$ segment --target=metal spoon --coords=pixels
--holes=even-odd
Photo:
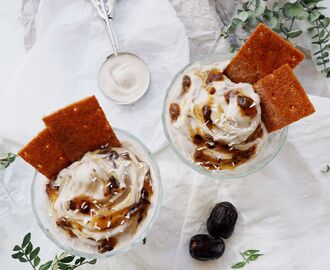
[[[101,18],[104,20],[111,44],[113,50],[113,54],[109,55],[100,68],[98,74],[98,83],[99,87],[105,96],[115,102],[121,104],[130,104],[135,102],[145,94],[149,88],[150,84],[150,72],[148,67],[144,61],[138,56],[134,54],[125,52],[120,52],[117,36],[112,21],[115,12],[116,4],[116,0],[91,0],[95,6]],[[137,87],[139,88],[135,91],[133,87]],[[138,85],[134,84],[138,81]]]

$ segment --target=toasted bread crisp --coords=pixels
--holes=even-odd
[[[315,112],[315,110],[312,104],[308,98],[303,88],[297,79],[289,65],[287,64],[276,70],[271,74],[266,76],[260,80],[253,86],[255,90],[259,95],[261,100],[262,118],[268,132],[271,132],[282,128],[294,122]]]
[[[57,140],[68,157],[72,162],[77,160],[83,156],[86,152],[94,150],[104,145],[116,147],[122,146],[121,145],[106,118],[104,113],[94,95],[57,111],[43,118],[44,123],[49,129],[52,134]]]
[[[27,145],[17,154],[33,166],[37,170],[48,178],[51,179],[55,178],[60,171],[68,166],[70,162],[65,153],[52,135],[47,128],[41,132]]]
[[[298,50],[292,46],[292,45],[262,23],[260,23],[243,46],[225,69],[224,74],[236,83],[245,82],[253,84],[280,67],[285,64],[289,64],[290,67],[293,68],[304,59],[304,55]]]

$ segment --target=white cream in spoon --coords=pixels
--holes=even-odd
[[[104,62],[99,71],[98,78],[99,87],[107,97],[120,104],[128,104],[136,101],[143,96],[146,91],[148,90],[150,82],[150,73],[148,67],[142,59],[135,55],[128,53],[120,53],[116,55],[112,55]]]

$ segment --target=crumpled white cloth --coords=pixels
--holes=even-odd
[[[165,143],[161,120],[161,109],[166,90],[177,71],[189,62],[189,51],[188,42],[183,25],[176,15],[175,11],[168,1],[158,0],[140,0],[118,1],[114,23],[117,30],[119,43],[122,51],[129,51],[142,57],[149,66],[151,71],[151,87],[144,97],[133,105],[122,106],[109,101],[102,95],[97,85],[97,73],[101,64],[112,51],[103,22],[98,18],[97,11],[89,0],[60,1],[42,0],[39,5],[36,20],[36,34],[37,40],[27,55],[16,75],[19,79],[14,81],[8,89],[0,94],[0,113],[9,112],[14,109],[16,113],[1,120],[0,133],[17,141],[26,142],[43,129],[42,116],[46,115],[59,108],[89,95],[96,94],[111,124],[115,127],[125,129],[139,137],[151,150],[155,151]]]
[[[86,267],[86,269],[155,270],[192,270],[203,269],[207,270],[230,269],[231,265],[242,260],[238,252],[250,249],[260,249],[264,255],[244,268],[256,270],[300,269],[309,270],[327,270],[330,255],[329,240],[330,230],[329,189],[330,173],[324,175],[320,170],[330,162],[329,152],[330,146],[329,134],[330,130],[330,100],[326,98],[310,96],[317,113],[290,126],[288,138],[278,156],[268,165],[257,173],[240,179],[218,180],[199,175],[181,162],[169,147],[155,155],[161,171],[164,189],[163,201],[158,217],[147,238],[146,245],[139,245],[126,254],[98,261],[96,267]],[[33,233],[33,242],[42,247],[42,258],[51,258],[56,252],[60,252],[41,232],[32,216],[29,191],[34,171],[19,158],[6,172],[4,179],[0,181],[0,245],[1,249],[0,260],[3,264],[4,269],[26,269],[26,266],[10,259],[11,248],[29,231]],[[225,240],[226,248],[224,255],[218,260],[209,262],[199,262],[190,257],[188,249],[190,237],[198,233],[206,233],[206,221],[212,207],[219,201],[231,201],[237,208],[239,215],[234,233],[230,239]]]
[[[160,167],[164,189],[164,197],[158,218],[147,238],[147,245],[140,245],[126,254],[103,260],[99,260],[96,266],[86,267],[86,269],[159,270],[230,269],[231,265],[241,260],[238,252],[251,248],[260,249],[265,255],[242,269],[264,270],[293,269],[316,270],[326,270],[330,251],[328,243],[330,233],[329,224],[330,220],[329,201],[328,197],[330,174],[321,174],[321,168],[330,162],[329,152],[330,148],[329,132],[330,100],[326,98],[312,97],[317,113],[291,126],[287,140],[278,156],[267,166],[259,172],[245,178],[220,181],[197,174],[181,162],[169,147],[159,152],[155,156]],[[49,260],[59,250],[43,235],[32,216],[29,192],[34,171],[19,158],[6,172],[4,179],[0,178],[0,251],[0,260],[4,269],[27,269],[26,265],[13,261],[10,257],[10,248],[19,241],[26,232],[32,231],[34,242],[42,247],[42,256]],[[188,248],[190,237],[197,233],[206,233],[205,223],[211,209],[217,201],[230,200],[239,210],[239,217],[234,234],[226,243],[226,252],[220,260],[204,263],[193,260],[189,255]],[[221,25],[223,15],[233,10],[228,1],[216,1],[216,8],[226,7],[219,20],[217,13],[203,13],[207,18],[199,16],[199,22],[194,24],[184,12],[188,5],[196,6],[195,11],[200,7],[208,11],[215,1],[172,0],[179,15],[187,17],[183,21],[185,25],[193,53],[192,58],[201,53],[209,53],[217,46],[216,50],[221,50],[227,45],[220,42],[216,46],[216,36],[213,32],[218,31],[217,25]],[[316,89],[319,85],[324,91],[323,78],[309,77],[309,71],[302,67],[300,79],[307,80],[310,86]],[[12,152],[19,147],[15,144],[0,141],[0,152],[12,145]],[[23,144],[25,136],[18,136],[23,128],[16,127],[11,131]],[[207,19],[212,20],[212,31],[207,31]],[[10,120],[15,111],[7,115]],[[0,130],[0,135],[5,136]]]

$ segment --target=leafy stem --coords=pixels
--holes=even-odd
[[[246,265],[253,261],[255,261],[261,256],[263,256],[264,255],[260,253],[259,254],[260,250],[250,249],[243,252],[239,252],[241,256],[243,259],[243,261],[238,262],[231,266],[232,269],[238,269],[242,268]]]
[[[242,252],[239,252],[242,257],[246,263],[250,263],[249,262],[245,257]]]
[[[296,18],[294,17],[291,18],[291,23],[289,28],[289,32],[287,33],[286,34],[286,39],[288,40],[290,37],[288,33],[290,33],[292,30],[294,22]]]
[[[97,260],[95,259],[88,261],[82,257],[75,259],[76,257],[70,254],[64,253],[58,256],[56,255],[54,259],[46,262],[40,265],[41,261],[40,257],[38,256],[40,249],[39,247],[33,248],[33,245],[31,241],[31,233],[28,233],[24,238],[21,245],[15,245],[12,256],[13,259],[16,259],[23,263],[29,262],[29,263],[34,270],[46,270],[50,269],[55,270],[59,269],[64,270],[72,270],[86,264],[95,264]]]
[[[237,49],[240,45],[234,42],[235,40],[245,41],[253,29],[261,22],[267,25],[276,32],[283,35],[287,40],[292,41],[299,36],[305,31],[310,38],[313,51],[316,44],[317,51],[313,53],[314,58],[316,65],[321,66],[321,71],[326,77],[330,77],[330,59],[329,55],[330,49],[330,33],[329,29],[330,23],[330,17],[325,16],[321,11],[328,8],[320,6],[321,0],[297,0],[293,2],[287,1],[281,5],[278,0],[273,2],[271,6],[269,1],[251,0],[245,0],[232,19],[229,25],[222,28],[221,33],[221,37],[230,39],[232,46]],[[296,21],[304,21],[311,25],[307,30],[295,27]]]
[[[16,157],[16,155],[12,153],[8,153],[1,157],[0,155],[0,172],[6,169],[9,165],[15,161]]]

